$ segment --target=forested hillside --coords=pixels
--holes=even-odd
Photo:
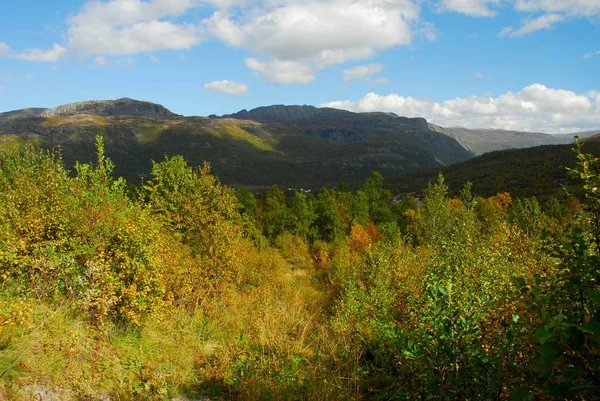
[[[210,162],[214,174],[227,185],[266,189],[273,184],[295,188],[334,186],[341,179],[347,182],[361,183],[374,171],[389,175],[438,167],[469,159],[472,155],[454,139],[429,129],[426,120],[419,118],[406,118],[384,113],[359,113],[308,106],[273,106],[236,114],[232,118],[182,117],[157,104],[129,99],[120,99],[113,101],[90,101],[67,104],[51,109],[30,109],[0,114],[0,147],[9,148],[33,141],[46,150],[60,146],[63,160],[70,170],[78,162],[92,162],[95,156],[94,139],[98,134],[104,137],[106,154],[115,161],[115,174],[125,178],[131,183],[139,184],[150,175],[153,160],[159,160],[166,156],[182,155],[193,166],[200,166],[206,161]]]
[[[506,191],[517,197],[529,197],[534,196],[540,199],[546,199],[553,196],[558,197],[565,197],[565,192],[563,187],[567,186],[570,191],[581,192],[581,187],[573,175],[568,174],[567,168],[573,165],[574,151],[574,145],[546,145],[522,149],[514,149],[490,152],[467,161],[436,169],[430,169],[402,175],[386,177],[386,185],[394,194],[409,193],[420,193],[422,189],[426,187],[428,182],[436,178],[439,173],[443,174],[453,194],[457,194],[461,186],[468,181],[472,182],[474,194],[484,196],[492,196],[497,193]],[[587,153],[600,154],[600,144],[592,137],[585,141],[583,150]]]
[[[152,163],[151,176],[140,186],[130,186],[121,178],[113,179],[115,165],[104,153],[104,140],[96,137],[96,160],[67,171],[59,154],[28,145],[0,153],[0,399],[28,400],[49,397],[66,400],[272,399],[337,399],[598,400],[600,355],[600,210],[598,157],[574,152],[570,164],[582,197],[547,198],[541,205],[535,197],[517,198],[504,191],[488,197],[474,196],[469,183],[462,183],[452,198],[442,174],[424,188],[422,205],[409,196],[393,205],[380,173],[373,173],[357,191],[323,189],[315,194],[299,192],[288,198],[277,185],[256,199],[247,189],[235,190],[220,183],[207,164],[194,169],[180,156],[162,158]]]

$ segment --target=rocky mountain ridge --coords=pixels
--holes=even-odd
[[[106,117],[115,116],[129,116],[159,118],[173,118],[178,116],[163,106],[153,103],[145,101],[139,101],[128,98],[122,98],[115,100],[85,101],[66,104],[50,109],[44,110],[40,116],[46,118],[60,116],[69,116],[81,114],[93,115]]]
[[[47,148],[59,147],[67,165],[94,160],[94,139],[97,134],[105,137],[107,154],[116,161],[117,173],[136,183],[150,172],[151,161],[178,154],[182,155],[194,166],[209,160],[215,173],[228,185],[267,186],[274,183],[288,186],[301,185],[335,185],[341,179],[349,183],[363,181],[373,171],[380,171],[385,177],[445,166],[467,160],[480,153],[502,149],[568,142],[568,137],[499,130],[473,130],[439,127],[421,118],[409,118],[390,113],[355,113],[350,111],[310,106],[268,106],[221,116],[197,117],[178,116],[161,105],[125,98],[109,101],[90,101],[67,104],[50,109],[38,108],[18,110],[0,114],[0,148],[32,140]]]

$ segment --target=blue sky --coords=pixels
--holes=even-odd
[[[163,104],[174,112],[186,115],[223,114],[270,104],[306,104],[336,107],[357,111],[389,111],[408,116],[422,116],[438,125],[512,129],[558,133],[600,128],[600,0],[223,0],[97,0],[22,1],[3,4],[0,28],[0,112],[27,107],[51,107],[75,101],[128,97]]]

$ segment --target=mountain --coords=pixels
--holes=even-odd
[[[433,124],[429,124],[430,130],[443,133],[457,140],[462,146],[471,151],[476,155],[480,155],[489,152],[499,150],[531,147],[543,145],[562,144],[573,143],[575,135],[585,138],[600,132],[600,131],[592,131],[569,134],[559,134],[555,135],[543,133],[514,131],[495,129],[469,129],[460,127],[448,128],[444,128]]]
[[[209,160],[215,174],[224,182],[231,185],[264,187],[275,183],[285,187],[318,187],[322,185],[336,185],[340,179],[349,183],[364,181],[374,170],[390,175],[442,166],[469,159],[474,156],[453,138],[430,130],[425,119],[410,119],[387,113],[356,113],[333,109],[321,109],[310,106],[269,106],[215,118],[178,116],[162,106],[130,99],[120,99],[113,101],[88,101],[32,111],[16,111],[0,114],[0,148],[14,146],[27,141],[35,141],[45,148],[60,146],[62,157],[69,168],[77,161],[86,162],[95,160],[94,139],[96,135],[104,135],[107,155],[116,163],[115,173],[137,184],[151,172],[151,160],[161,160],[166,156],[181,154],[194,166]]]
[[[473,185],[472,190],[474,194],[482,196],[491,196],[501,192],[509,192],[515,197],[526,197],[533,196],[544,198],[551,196],[565,196],[563,185],[570,186],[571,182],[567,169],[574,167],[577,160],[573,144],[563,145],[546,145],[529,148],[494,151],[478,156],[467,161],[440,168],[425,170],[386,178],[386,185],[397,194],[419,193],[426,188],[429,181],[435,181],[439,173],[443,174],[451,193],[456,195],[466,182],[470,181]],[[584,141],[583,152],[600,155],[600,141]]]
[[[29,118],[40,117],[43,112],[47,110],[46,108],[28,108],[24,109],[0,113],[0,122],[5,122],[11,120],[16,120],[20,119]]]
[[[199,117],[182,117],[157,104],[125,98],[123,99],[72,103],[49,109],[35,108],[0,113],[0,149],[18,146],[31,140],[46,148],[59,147],[67,168],[73,168],[75,161],[90,162],[95,160],[94,140],[96,135],[104,135],[107,155],[116,163],[115,173],[136,184],[149,175],[153,160],[162,160],[165,156],[182,155],[194,166],[210,161],[214,173],[228,185],[265,188],[275,183],[284,187],[318,188],[323,185],[334,186],[342,179],[349,184],[362,182],[375,170],[387,177],[405,177],[392,180],[398,191],[420,190],[431,176],[442,168],[450,174],[449,179],[469,179],[491,193],[519,182],[528,183],[526,175],[538,170],[549,171],[564,165],[567,155],[572,156],[569,145],[559,152],[561,157],[552,156],[558,151],[535,150],[512,153],[493,152],[481,159],[468,160],[485,152],[501,149],[572,142],[572,136],[497,130],[445,128],[429,123],[424,118],[405,118],[392,113],[358,113],[330,108],[273,105],[221,116]],[[598,132],[591,131],[579,134],[583,138]],[[537,165],[531,164],[543,154]],[[555,179],[556,173],[545,178]],[[505,180],[503,173],[511,173]]]
[[[114,116],[130,116],[160,118],[173,118],[178,116],[167,109],[164,106],[144,101],[139,101],[127,98],[123,98],[115,100],[91,101],[78,102],[62,105],[51,109],[47,109],[42,112],[40,116],[45,117],[71,116],[83,114],[107,117]]]

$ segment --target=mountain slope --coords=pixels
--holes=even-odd
[[[434,181],[439,173],[443,174],[452,193],[456,194],[468,180],[473,183],[473,193],[482,196],[492,196],[499,192],[509,191],[513,196],[533,196],[544,197],[564,195],[563,185],[570,183],[567,167],[574,167],[577,160],[573,143],[564,145],[546,145],[522,149],[514,149],[490,152],[466,161],[441,168],[433,169],[386,178],[387,185],[396,193],[419,193],[426,188],[429,181]],[[583,149],[585,153],[600,155],[600,142],[586,142]]]
[[[445,135],[430,131],[424,119],[408,119],[384,113],[353,113],[332,109],[321,109],[305,106],[278,106],[238,113],[232,118],[180,117],[159,105],[125,99],[114,101],[96,101],[75,103],[41,111],[39,115],[14,111],[8,119],[5,113],[0,116],[0,148],[32,140],[47,148],[58,146],[67,165],[72,167],[76,159],[82,162],[94,161],[94,139],[97,134],[105,137],[107,155],[115,161],[117,168],[116,173],[135,183],[148,176],[151,168],[151,160],[161,160],[166,156],[181,154],[194,166],[209,160],[215,173],[227,184],[249,186],[268,186],[274,183],[287,187],[317,187],[323,185],[335,185],[341,179],[349,183],[363,181],[374,170],[390,175],[437,167],[469,159],[472,155],[455,140]],[[255,120],[242,119],[243,114]]]
[[[470,129],[458,127],[450,128],[439,127],[433,124],[429,124],[430,129],[437,132],[443,133],[457,140],[462,146],[471,151],[476,155],[480,155],[488,152],[507,149],[524,148],[543,145],[562,144],[572,143],[575,135],[585,138],[599,132],[599,131],[592,131],[569,134],[559,134],[555,135],[543,133],[512,131],[496,129]]]

